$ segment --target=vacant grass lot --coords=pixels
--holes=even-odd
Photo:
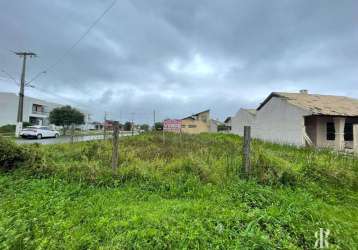
[[[316,241],[315,232],[322,228],[331,230],[328,239],[330,248],[358,249],[358,193],[358,159],[348,155],[340,155],[327,151],[318,151],[276,145],[254,141],[252,160],[254,175],[250,181],[240,179],[241,157],[241,138],[230,135],[167,135],[164,144],[160,134],[144,134],[139,136],[122,139],[120,145],[120,159],[118,170],[114,172],[110,169],[111,142],[89,142],[72,145],[30,146],[17,146],[0,138],[0,162],[3,169],[0,173],[0,249],[95,249],[99,248],[108,249],[171,249],[175,248],[200,249],[313,249]]]

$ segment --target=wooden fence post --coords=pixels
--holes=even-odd
[[[70,140],[73,145],[74,142],[74,136],[75,128],[74,130],[74,125],[72,122],[71,127],[71,140]]]
[[[133,137],[134,133],[134,123],[132,120],[131,125],[131,134]]]
[[[106,122],[104,122],[103,129],[103,140],[106,140]]]
[[[247,178],[249,177],[251,173],[250,158],[250,151],[251,133],[251,127],[249,126],[244,126],[244,132],[243,151],[243,159],[242,174]]]
[[[162,133],[163,144],[165,144],[165,137],[164,128],[163,126]]]
[[[179,137],[180,135],[180,145],[182,145],[182,132],[180,127]]]
[[[118,165],[119,152],[118,148],[119,140],[119,124],[118,122],[114,122],[113,125],[113,131],[112,148],[113,146],[112,153],[112,168],[113,170],[117,169]]]

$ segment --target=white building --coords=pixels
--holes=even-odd
[[[235,115],[236,116],[231,117],[231,133],[242,135],[243,135],[244,131],[244,126],[253,126],[255,119],[256,114],[256,110],[254,109],[245,109],[241,108]],[[253,135],[252,133],[255,131],[251,131],[252,137]]]
[[[224,124],[216,119],[210,119],[210,125],[209,132],[215,133],[218,132],[218,126],[222,125]]]
[[[49,113],[55,108],[60,107],[65,105],[49,102],[42,100],[25,96],[24,98],[23,121],[28,122],[34,125],[49,125]],[[19,97],[17,94],[13,93],[4,92],[0,92],[0,126],[8,124],[17,124],[17,117]],[[85,122],[87,125],[89,116],[87,113],[80,111],[85,114]],[[86,125],[82,125],[81,127],[86,127]]]
[[[268,141],[286,144],[291,144],[301,146],[310,145],[318,147],[330,147],[340,150],[353,148],[355,143],[358,151],[358,100],[351,98],[339,96],[308,94],[305,90],[298,93],[291,93],[273,92],[262,102],[256,110],[241,109],[232,119],[232,133],[243,135],[243,126],[251,126],[251,131],[252,137]]]

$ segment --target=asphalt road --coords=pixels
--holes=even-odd
[[[71,141],[71,137],[69,136],[61,136],[63,137],[55,138],[33,139],[16,139],[16,143],[19,144],[36,144],[34,143],[43,144],[57,144],[70,143]],[[74,142],[92,141],[95,140],[103,140],[104,136],[102,135],[87,135],[85,136],[75,136],[74,138]],[[130,136],[133,134],[129,133],[123,133],[118,136]],[[107,135],[106,138],[111,138],[111,135]]]

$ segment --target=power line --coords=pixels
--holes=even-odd
[[[38,91],[42,92],[46,94],[51,95],[54,97],[58,97],[56,98],[67,100],[65,101],[70,102],[78,106],[82,106],[84,108],[89,108],[89,106],[87,106],[81,103],[75,101],[69,98],[59,95],[56,94],[39,87],[40,86],[36,86],[30,85],[30,87],[31,87]]]
[[[4,69],[0,70],[7,75],[9,79],[13,80],[18,86],[19,84],[19,82],[10,74]]]
[[[55,62],[40,72],[35,75],[28,83],[31,83],[43,74],[48,72],[51,70],[64,60],[65,57],[70,54],[71,51],[85,38],[89,33],[99,22],[114,6],[118,0],[115,0],[111,2],[111,3],[101,14],[87,29],[80,37],[70,48],[66,50],[64,54],[58,58]]]
[[[0,79],[3,80],[10,80],[8,79],[13,80],[11,78],[7,77],[0,76]]]
[[[6,79],[5,77],[2,77],[0,76],[1,79],[6,80],[10,79],[11,80],[17,85],[20,86],[20,84],[13,76],[3,69],[1,71],[7,75]],[[30,87],[34,88],[34,86],[29,84],[30,83],[27,83],[23,86],[26,87]]]

